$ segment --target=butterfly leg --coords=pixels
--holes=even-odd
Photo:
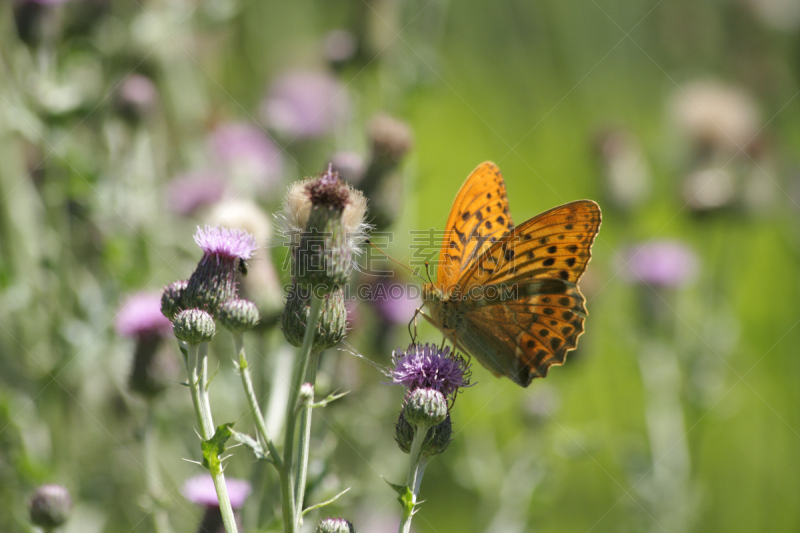
[[[421,308],[417,308],[411,320],[408,325],[408,329],[412,344],[415,344],[417,339],[417,316],[421,314]],[[413,326],[413,334],[412,331],[412,324]]]
[[[454,331],[452,340],[453,344],[453,352],[455,353],[459,348],[459,346],[457,340],[457,332],[455,332]],[[471,366],[471,354],[463,349],[461,351],[465,353],[467,358],[466,363],[467,361],[467,366]]]

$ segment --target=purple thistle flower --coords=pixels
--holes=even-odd
[[[680,287],[693,279],[697,273],[698,267],[698,259],[694,252],[682,243],[675,241],[659,241],[651,243],[632,247],[627,252],[628,263],[625,270],[626,278],[632,282],[639,282],[662,287]]]
[[[317,138],[331,133],[349,114],[349,102],[345,89],[336,78],[326,73],[309,71],[294,71],[283,75],[276,80],[270,90],[269,95],[262,105],[261,113],[264,121],[270,127],[291,138]]]
[[[200,208],[218,202],[223,196],[226,184],[224,179],[221,175],[211,172],[190,172],[177,177],[169,183],[167,190],[168,207],[177,214],[185,216],[190,215]]]
[[[406,351],[399,349],[395,350],[392,355],[393,368],[391,376],[395,384],[402,384],[409,390],[414,390],[420,388],[429,388],[440,392],[447,397],[451,397],[461,388],[468,387],[470,375],[469,366],[463,358],[450,354],[450,347],[440,350],[435,344],[411,344]]]
[[[254,237],[245,230],[206,226],[204,230],[199,227],[194,240],[203,250],[204,254],[192,276],[184,293],[184,303],[187,309],[192,307],[204,310],[213,315],[223,302],[236,297],[237,293],[235,274],[239,265],[237,261],[250,259],[257,246]]]
[[[211,507],[218,508],[219,504],[217,495],[213,480],[210,474],[203,474],[187,479],[183,485],[181,492],[186,499],[195,504],[205,507]],[[226,485],[231,505],[235,509],[241,508],[250,494],[252,490],[250,483],[245,480],[233,478],[226,478]]]
[[[244,230],[222,228],[217,226],[213,227],[206,225],[203,230],[198,226],[194,239],[197,244],[203,250],[206,257],[211,256],[216,256],[218,261],[220,257],[232,259],[250,259],[253,253],[258,247],[253,236]]]
[[[171,331],[172,327],[171,321],[161,313],[161,298],[160,294],[147,292],[128,297],[118,313],[115,322],[115,329],[120,336],[139,338],[143,337],[168,335]]]
[[[213,154],[227,172],[234,178],[240,178],[247,186],[253,181],[260,185],[262,189],[267,189],[277,184],[283,174],[283,163],[280,149],[264,132],[257,128],[244,123],[229,123],[217,127],[212,133],[210,139],[210,144]]]

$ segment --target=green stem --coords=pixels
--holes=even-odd
[[[160,474],[157,459],[157,446],[155,442],[155,427],[154,404],[152,400],[147,402],[147,417],[143,437],[143,447],[145,467],[145,473],[147,480],[148,492],[154,503],[155,507],[150,514],[153,529],[155,533],[172,533],[172,529],[169,522],[167,513],[163,506],[163,493]]]
[[[424,471],[427,465],[427,458],[421,455],[423,443],[430,427],[420,425],[416,427],[409,456],[409,469],[407,479],[407,486],[412,493],[412,505],[404,509],[403,516],[400,525],[399,533],[409,533],[411,529],[411,525],[414,508],[417,502],[419,492]]]
[[[297,513],[296,521],[299,523],[302,516],[309,457],[312,414],[312,407],[307,405],[302,407],[300,423],[302,430],[298,444],[298,458],[297,473],[295,483],[295,500],[297,503],[296,513]],[[304,383],[315,384],[320,352],[312,349],[309,365],[304,379]]]
[[[269,437],[261,409],[253,387],[251,375],[248,362],[246,357],[242,333],[232,332],[234,340],[235,350],[238,355],[238,361],[241,379],[254,420],[262,442],[266,445],[274,465],[279,469],[282,467],[282,461],[273,442]]]
[[[214,436],[215,430],[211,413],[208,391],[208,364],[207,357],[208,343],[203,343],[198,346],[188,345],[187,370],[189,377],[189,385],[201,436],[204,441],[208,441]],[[216,468],[210,471],[215,487],[226,533],[238,533],[234,515],[227,491],[224,475],[220,469]],[[191,362],[194,362],[194,368],[191,367]]]
[[[312,290],[309,315],[299,355],[299,365],[296,366],[292,381],[289,398],[286,409],[286,428],[284,438],[284,460],[280,475],[284,529],[286,533],[297,533],[300,514],[296,510],[298,504],[295,499],[292,482],[295,429],[297,422],[297,404],[301,387],[309,365],[318,320],[323,301],[314,295]]]

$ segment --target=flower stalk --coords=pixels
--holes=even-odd
[[[284,529],[286,533],[296,533],[299,529],[302,512],[302,501],[297,500],[297,484],[299,480],[299,475],[292,479],[294,456],[294,445],[296,428],[299,416],[298,407],[298,401],[302,384],[310,366],[312,355],[314,337],[323,300],[315,295],[312,291],[308,321],[292,381],[286,415],[286,426],[284,440],[284,458],[280,476],[282,507],[284,518]],[[298,444],[298,456],[305,465],[298,465],[298,473],[306,471],[308,456],[302,459],[300,444],[305,439],[301,438]]]
[[[428,426],[420,425],[416,428],[411,447],[409,459],[409,468],[406,485],[411,492],[412,498],[411,505],[404,508],[403,514],[400,525],[399,533],[409,533],[411,529],[411,524],[420,488],[423,475],[429,459],[421,453],[429,428]]]
[[[188,350],[186,359],[187,369],[189,376],[189,386],[198,423],[201,437],[205,441],[211,440],[215,432],[208,394],[208,364],[207,360],[208,342],[204,342],[198,345],[188,343]],[[228,494],[223,473],[221,468],[211,468],[210,471],[216,491],[224,525],[227,533],[238,533],[237,526]]]
[[[238,355],[238,365],[243,386],[259,436],[269,452],[270,461],[280,470],[282,467],[282,460],[273,442],[269,436],[264,417],[260,408],[258,400],[253,387],[251,374],[246,356],[242,334],[238,332],[232,332],[235,350]]]
[[[303,398],[303,405],[300,406],[301,411],[300,418],[300,425],[302,432],[299,437],[298,448],[298,465],[296,478],[295,495],[296,502],[298,502],[296,510],[297,515],[295,519],[300,524],[302,516],[309,457],[312,413],[313,394],[319,360],[320,350],[312,349],[308,368],[304,380],[304,384],[311,385],[311,398]]]

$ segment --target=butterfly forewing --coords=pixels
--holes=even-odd
[[[594,201],[582,200],[556,207],[525,222],[498,241],[475,262],[475,267],[467,271],[458,282],[460,290],[466,292],[474,287],[500,283],[511,284],[535,278],[556,279],[577,284],[591,257],[591,247],[598,232],[601,221],[600,209]]]
[[[453,204],[448,220],[439,258],[437,274],[437,284],[443,293],[447,293],[458,279],[475,264],[476,259],[494,243],[513,228],[504,182],[499,170],[493,163],[485,162],[473,171],[462,186]]]

